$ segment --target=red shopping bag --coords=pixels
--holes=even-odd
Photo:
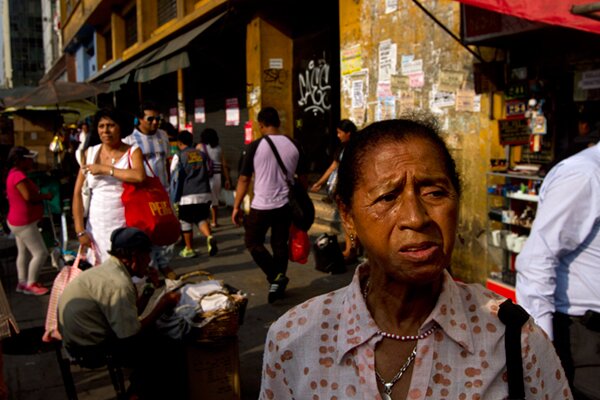
[[[307,232],[297,228],[293,223],[290,228],[289,245],[289,261],[305,264],[307,263],[311,245]]]
[[[123,183],[123,192],[121,198],[124,206],[126,225],[140,229],[148,235],[154,245],[163,246],[175,243],[178,239],[180,235],[180,224],[175,214],[168,195],[160,180],[154,173],[149,164],[145,161],[154,176],[149,176],[141,183]]]

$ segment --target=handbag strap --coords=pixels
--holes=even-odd
[[[523,371],[521,351],[521,331],[522,327],[529,318],[529,315],[521,306],[514,304],[509,298],[499,306],[498,317],[506,326],[505,335],[505,346],[508,384],[508,400],[517,400],[525,399],[525,392],[523,378]]]
[[[151,166],[145,156],[143,155],[142,157],[145,164],[151,172],[153,177],[155,177],[157,176],[155,172],[153,170]],[[132,164],[132,154],[131,150],[133,146],[130,146],[128,150],[128,166],[131,170]]]
[[[291,183],[288,178],[288,173],[286,168],[278,152],[276,147],[269,137],[265,134],[264,138],[268,143],[271,148],[280,167],[284,174],[285,179],[287,183],[291,186]]]

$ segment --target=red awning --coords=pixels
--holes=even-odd
[[[482,0],[457,0],[462,3],[521,18],[553,25],[557,25],[586,31],[600,34],[600,13],[589,10],[600,9],[600,1],[596,0]],[[576,12],[582,8],[586,11],[591,11],[586,14],[582,15],[573,14],[572,10],[574,5]]]

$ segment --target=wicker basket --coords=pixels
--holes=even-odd
[[[240,324],[242,324],[248,300],[246,296],[231,288],[230,286],[226,285],[221,290],[205,294],[202,298],[217,294],[222,294],[228,297],[231,303],[231,307],[227,309],[222,309],[206,312],[199,312],[194,321],[200,323],[209,319],[208,323],[200,328],[193,328],[188,336],[188,340],[199,341],[215,340],[220,338],[237,336]],[[212,275],[205,271],[199,270],[181,276],[180,280],[187,283],[215,279]]]

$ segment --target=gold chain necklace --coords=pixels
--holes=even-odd
[[[383,400],[392,400],[391,395],[393,387],[401,378],[408,368],[416,356],[417,346],[415,346],[412,351],[405,363],[392,379],[387,383],[375,368],[375,373],[377,378],[384,388],[382,396]]]

